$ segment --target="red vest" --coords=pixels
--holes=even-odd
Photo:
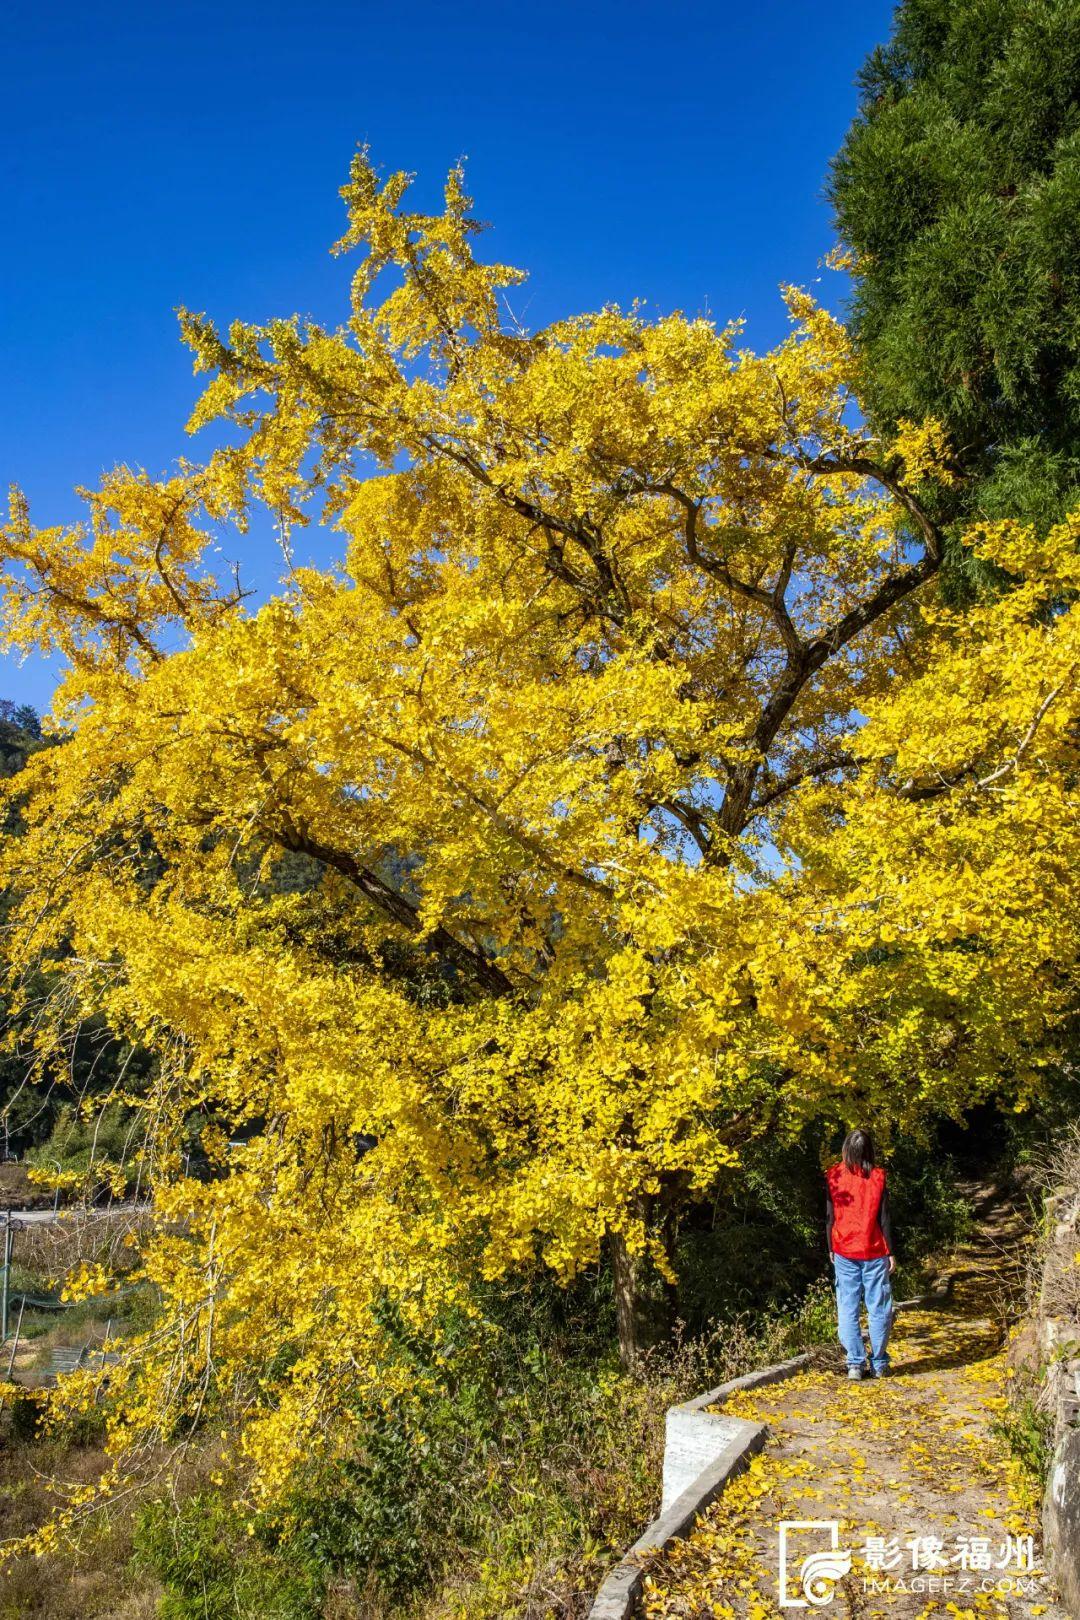
[[[878,1217],[885,1186],[885,1171],[875,1166],[867,1177],[841,1163],[831,1167],[825,1174],[833,1207],[832,1248],[835,1253],[850,1259],[866,1259],[885,1257],[889,1251],[880,1227]]]

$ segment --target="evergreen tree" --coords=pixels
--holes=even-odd
[[[15,724],[25,731],[33,738],[39,742],[42,738],[41,720],[36,711],[31,705],[23,704],[16,707],[12,717]]]
[[[0,700],[0,777],[11,776],[21,769],[30,753],[41,745],[41,730],[40,721],[35,711],[28,706],[17,706],[8,700]],[[6,818],[0,820],[0,829],[4,829],[11,818],[10,809]]]
[[[1080,3],[1076,0],[903,0],[890,44],[873,52],[860,75],[861,109],[832,168],[830,192],[841,236],[855,255],[852,322],[866,366],[862,400],[876,429],[891,434],[900,418],[938,417],[946,426],[964,477],[950,494],[948,515],[1012,516],[1046,525],[1077,501],[1080,490]]]

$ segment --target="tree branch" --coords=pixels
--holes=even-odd
[[[349,879],[367,899],[386,915],[413,934],[421,933],[419,908],[347,852],[325,845],[284,820],[277,839],[285,849],[313,858]],[[425,937],[432,947],[466,973],[491,996],[503,996],[513,993],[513,983],[489,956],[453,935],[440,924]]]
[[[708,857],[711,840],[705,816],[694,807],[686,804],[675,796],[661,799],[651,799],[643,807],[646,815],[654,809],[662,810],[668,813],[681,824],[694,841],[702,855]]]
[[[940,530],[917,499],[891,471],[868,457],[821,454],[815,458],[797,454],[796,461],[807,470],[821,476],[850,473],[870,479],[888,491],[910,516],[922,535],[928,553],[939,565],[943,556],[943,539]]]
[[[1069,683],[1076,671],[1071,670],[1068,677],[1048,692],[1040,704],[1027,730],[1012,756],[990,772],[974,781],[973,786],[976,791],[986,790],[1016,770],[1033,742],[1045,716]],[[909,780],[899,791],[900,796],[911,802],[922,802],[943,796],[957,787],[967,778],[974,775],[975,765],[970,763],[946,775],[939,775],[939,781],[919,784]]]
[[[748,821],[755,818],[806,781],[815,779],[840,769],[857,768],[862,762],[858,756],[845,751],[810,764],[803,769],[792,773],[758,796],[751,805],[748,812]]]

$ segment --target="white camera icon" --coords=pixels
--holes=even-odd
[[[779,1529],[779,1603],[781,1607],[823,1606],[832,1600],[836,1582],[851,1571],[852,1552],[839,1549],[839,1524],[835,1521],[808,1520],[804,1521],[781,1521]],[[828,1539],[828,1547],[803,1556],[796,1564],[792,1561],[789,1535],[806,1532],[823,1533]]]

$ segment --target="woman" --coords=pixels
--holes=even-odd
[[[888,1374],[889,1364],[886,1348],[893,1320],[893,1304],[889,1278],[896,1267],[885,1171],[877,1166],[872,1134],[866,1127],[852,1130],[843,1142],[842,1161],[826,1172],[827,1194],[826,1217],[828,1245],[835,1272],[839,1337],[846,1353],[849,1379],[860,1380],[866,1369],[860,1317],[861,1304],[865,1301],[871,1342],[873,1374],[879,1378]]]

